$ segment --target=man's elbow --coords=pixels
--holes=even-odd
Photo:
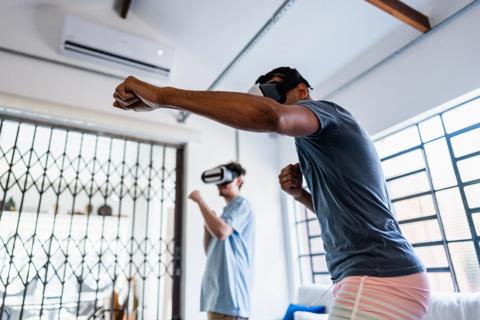
[[[278,104],[270,110],[268,119],[269,127],[269,131],[272,132],[280,134],[284,133],[286,120],[285,113],[280,104]]]
[[[225,233],[219,233],[217,237],[217,239],[222,241],[227,239],[228,237],[229,236]]]
[[[218,240],[225,240],[232,234],[233,230],[231,227],[225,227],[227,228],[223,228],[215,232],[214,235]]]
[[[258,112],[249,119],[255,126],[251,128],[253,131],[264,132],[278,132],[279,126],[281,125],[282,111],[280,104],[270,99],[266,99],[261,101],[261,102],[257,107]]]

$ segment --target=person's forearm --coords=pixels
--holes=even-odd
[[[297,201],[301,203],[314,213],[314,208],[311,194],[307,191],[304,189],[302,189],[302,193],[298,196],[293,198]]]
[[[208,249],[211,238],[211,235],[209,231],[205,225],[204,230],[204,240],[203,242],[205,254],[209,253],[208,252]]]
[[[230,92],[196,91],[184,90],[168,87],[164,88],[159,88],[159,103],[162,105],[171,105],[190,112],[207,117],[211,119],[236,128],[244,130],[262,132],[277,132],[281,119],[281,105],[273,100],[268,98],[246,94]]]
[[[211,235],[212,235],[219,239],[224,239],[228,229],[228,225],[220,218],[216,216],[214,212],[208,207],[204,200],[201,200],[197,202],[203,217],[206,226]]]

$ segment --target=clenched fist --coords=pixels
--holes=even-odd
[[[115,100],[113,104],[114,107],[126,110],[143,111],[150,111],[162,107],[159,101],[159,94],[162,89],[136,79],[135,77],[129,76],[119,85],[117,87],[113,95]]]
[[[200,192],[197,190],[195,190],[191,192],[188,197],[189,199],[197,203],[202,199]]]
[[[278,176],[281,189],[294,197],[297,197],[301,195],[303,190],[302,185],[303,179],[301,171],[298,163],[293,165],[291,164],[283,168]]]

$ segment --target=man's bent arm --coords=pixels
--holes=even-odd
[[[301,203],[309,209],[310,211],[315,212],[313,204],[312,197],[310,193],[304,189],[303,188],[301,194],[293,198],[297,201]]]
[[[209,231],[205,225],[204,230],[204,237],[203,242],[205,254],[209,253],[208,252],[208,248],[211,240],[211,235]]]
[[[217,216],[215,214],[208,206],[202,198],[197,203],[199,207],[205,222],[206,227],[210,233],[212,235],[221,240],[225,240],[233,231],[232,227],[227,224],[224,220]]]

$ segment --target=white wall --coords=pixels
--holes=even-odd
[[[186,192],[198,187],[214,209],[219,213],[225,205],[216,194],[215,188],[202,185],[199,177],[203,170],[235,158],[235,138],[233,130],[208,120],[192,116],[185,125],[176,124],[173,112],[158,110],[151,114],[126,113],[111,107],[111,95],[119,80],[117,79],[6,53],[0,52],[0,105],[49,115],[53,118],[59,117],[65,120],[80,120],[103,129],[175,143],[188,142],[186,164]],[[279,167],[277,141],[267,135],[242,133],[240,137],[241,145],[240,151],[242,164],[248,169],[247,181],[243,192],[253,205],[257,216],[256,268],[252,318],[264,320],[281,318],[288,302],[288,285],[279,189],[276,181]],[[31,53],[56,57],[54,51],[55,34],[59,34],[59,15],[64,13],[42,9],[38,12],[30,8],[23,17],[19,10],[9,14],[7,9],[0,11],[0,25],[17,31],[17,38],[0,33],[0,46],[7,46]],[[202,246],[203,224],[197,208],[191,203],[185,202],[186,206],[184,226],[184,265],[184,318],[189,320],[206,319],[199,311],[200,284],[205,262]],[[153,31],[134,19],[129,22],[130,31],[140,33]],[[50,23],[43,21],[44,28],[37,28],[41,17],[51,19]],[[107,20],[116,18],[95,13],[97,17]]]
[[[289,301],[296,301],[297,290],[301,283],[299,266],[298,261],[298,255],[299,255],[297,243],[296,228],[294,212],[294,201],[292,197],[283,192],[282,192],[281,196],[284,224],[284,238],[287,267],[290,271],[288,274],[289,292]],[[284,136],[278,136],[280,169],[290,164],[294,164],[299,162],[293,138]]]
[[[253,309],[252,319],[280,319],[285,311],[289,299],[288,276],[286,247],[284,242],[286,235],[284,229],[281,204],[281,191],[278,185],[278,174],[280,166],[278,147],[278,138],[265,134],[242,132],[240,136],[240,161],[247,169],[246,183],[243,191],[245,196],[252,202],[256,215],[255,282],[252,299],[254,304]]]
[[[336,102],[352,112],[372,135],[382,130],[480,87],[480,40],[480,6],[478,0],[469,10],[458,15],[445,24],[425,36],[419,41],[378,67],[339,91],[325,98]]]

